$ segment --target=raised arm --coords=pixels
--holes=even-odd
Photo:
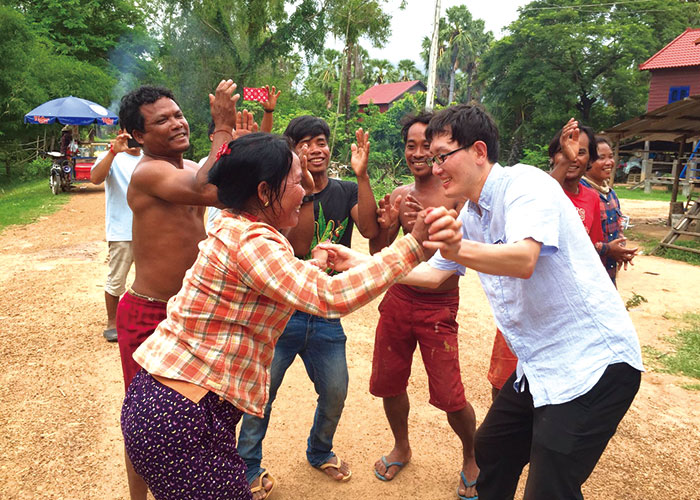
[[[196,170],[197,166],[192,162],[187,161],[183,163],[183,168],[175,168],[170,162],[163,160],[151,160],[142,162],[132,175],[131,184],[137,189],[150,195],[172,203],[180,204],[213,206],[218,204],[217,191],[216,187],[208,182],[208,172],[217,159],[217,153],[222,145],[226,144],[232,140],[234,126],[236,122],[236,103],[239,98],[238,94],[233,94],[237,85],[231,80],[219,82],[214,95],[209,95],[211,112],[215,125],[210,152],[207,160],[204,165]]]
[[[370,239],[376,237],[379,230],[376,213],[377,205],[371,188],[369,176],[367,171],[370,149],[369,134],[365,132],[361,128],[356,131],[356,143],[351,146],[352,153],[351,160],[351,166],[357,178],[358,192],[358,202],[351,210],[351,216],[355,222],[361,234],[366,238]]]
[[[578,123],[572,118],[564,125],[560,138],[560,143],[562,155],[559,157],[559,161],[554,162],[550,171],[550,175],[563,187],[567,171],[571,162],[575,161],[578,155],[579,147],[579,139],[580,131],[578,127]]]
[[[94,184],[99,184],[103,182],[109,174],[113,160],[117,154],[125,151],[129,148],[127,142],[130,137],[129,133],[123,132],[118,135],[112,142],[111,140],[110,148],[100,161],[91,168],[90,175],[90,181]]]
[[[263,118],[261,124],[261,131],[271,133],[273,126],[273,114],[276,107],[277,100],[281,92],[276,90],[275,86],[266,85],[264,88],[268,91],[268,100],[261,103],[264,111]]]

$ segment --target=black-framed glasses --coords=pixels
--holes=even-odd
[[[463,146],[447,153],[439,154],[432,157],[426,159],[428,166],[432,167],[435,165],[442,165],[450,155],[452,155],[459,151],[466,149],[471,146]]]

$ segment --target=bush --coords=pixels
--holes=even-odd
[[[37,158],[20,169],[19,178],[20,182],[34,179],[47,178],[49,177],[52,163],[51,160],[43,158]]]

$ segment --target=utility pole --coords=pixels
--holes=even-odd
[[[434,25],[429,57],[428,80],[426,95],[426,103],[425,107],[426,111],[432,111],[434,104],[435,89],[437,66],[437,55],[439,32],[439,24],[441,4],[441,0],[436,0],[435,4]]]

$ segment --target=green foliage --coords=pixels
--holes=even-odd
[[[534,145],[532,149],[524,148],[521,163],[535,166],[545,171],[549,171],[549,162],[548,145]]]
[[[501,149],[504,163],[511,164],[519,160],[525,147],[532,149],[534,145],[546,143],[567,120],[573,116],[600,130],[643,112],[647,98],[649,73],[637,70],[638,66],[689,26],[697,24],[700,19],[697,3],[680,0],[645,0],[643,10],[635,1],[611,4],[606,0],[535,0],[522,9],[519,18],[508,27],[509,34],[495,43],[484,57],[482,74],[486,88],[483,101],[499,123],[503,145]]]
[[[44,179],[4,184],[0,184],[0,230],[10,225],[25,224],[35,221],[38,217],[47,215],[56,211],[69,200],[69,196],[57,196],[52,194],[48,186],[48,175]]]
[[[700,265],[700,254],[692,252],[671,248],[663,248],[657,252],[657,255],[667,258],[684,262],[695,265]],[[673,244],[683,247],[700,250],[700,240],[676,240]]]
[[[649,200],[662,201],[666,201],[670,202],[671,198],[671,193],[666,190],[654,190],[650,193],[646,193],[643,189],[638,189],[632,190],[620,185],[615,185],[614,188],[615,192],[620,199]]]
[[[22,168],[19,177],[20,181],[27,181],[37,179],[48,179],[50,172],[52,163],[50,160],[42,158],[38,158],[29,163]]]
[[[667,339],[672,349],[670,352],[665,352],[646,346],[644,350],[646,354],[652,358],[654,364],[667,373],[680,374],[695,378],[700,380],[700,314],[686,314],[683,318],[683,327],[678,330],[676,336]],[[700,385],[691,384],[683,386],[692,390],[698,390]]]

